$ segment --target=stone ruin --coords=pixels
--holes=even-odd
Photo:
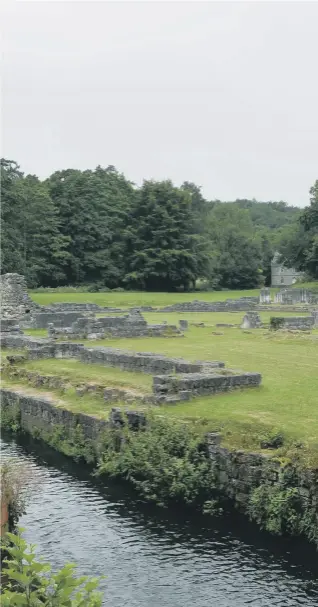
[[[271,293],[269,288],[267,287],[260,290],[259,303],[262,304],[271,304]]]
[[[96,364],[108,367],[115,367],[122,370],[146,373],[153,376],[152,392],[148,394],[140,394],[134,390],[123,388],[110,388],[101,384],[81,384],[76,386],[76,392],[80,397],[87,392],[95,392],[103,395],[105,401],[112,402],[120,401],[125,402],[141,401],[147,404],[171,404],[184,400],[189,400],[196,397],[231,391],[238,388],[257,387],[261,382],[261,375],[257,373],[242,372],[226,369],[224,363],[220,361],[198,361],[192,362],[179,358],[170,358],[163,355],[146,352],[134,352],[111,348],[88,348],[78,343],[62,342],[53,342],[25,336],[26,356],[8,356],[9,368],[6,372],[12,377],[21,377],[38,387],[66,389],[69,385],[62,376],[44,375],[31,371],[18,364],[27,360],[34,360],[56,358],[73,358],[87,364]]]
[[[262,327],[262,323],[259,314],[256,312],[249,311],[251,312],[248,312],[244,315],[243,320],[240,326],[243,329],[257,329]]]
[[[310,316],[283,317],[270,317],[270,330],[284,330],[309,331],[314,328],[318,326],[318,312],[315,310],[314,315]]]
[[[18,320],[27,319],[31,317],[32,313],[42,308],[32,301],[28,294],[26,281],[24,276],[14,273],[9,273],[0,276],[0,286],[1,308],[1,318],[14,318]]]
[[[163,337],[178,336],[182,336],[181,325],[179,329],[176,325],[169,325],[165,323],[153,325],[148,324],[140,312],[135,310],[129,312],[129,314],[117,316],[106,316],[98,318],[80,317],[72,323],[70,327],[57,327],[51,323],[48,329],[48,333],[51,338],[73,339],[99,339],[132,337],[150,337],[159,336]]]
[[[285,305],[310,304],[313,300],[313,296],[311,292],[305,289],[298,289],[294,288],[292,289],[284,289],[275,294],[274,301],[275,303],[279,303]]]

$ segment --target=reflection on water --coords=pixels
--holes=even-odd
[[[106,575],[107,579],[103,580],[104,604],[110,607],[241,607],[246,605],[283,607],[300,605],[309,607],[318,605],[318,572],[317,555],[314,549],[259,533],[243,519],[198,517],[180,512],[169,512],[144,505],[123,486],[110,483],[106,485],[91,478],[86,467],[80,467],[42,445],[29,441],[19,444],[5,434],[2,443],[2,456],[14,456],[27,461],[39,479],[39,488],[33,495],[26,514],[20,521],[20,525],[26,528],[25,536],[27,540],[37,545],[37,551],[57,569],[67,562],[77,562],[80,573],[92,575]]]

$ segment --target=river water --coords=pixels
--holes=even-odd
[[[124,485],[97,481],[91,477],[88,469],[74,463],[39,443],[26,439],[19,443],[5,433],[2,438],[2,458],[15,456],[32,467],[36,483],[27,508],[27,514],[22,517],[19,524],[26,529],[24,535],[28,541],[36,544],[38,553],[50,562],[55,570],[67,562],[77,562],[80,574],[108,576],[101,584],[106,607],[284,607],[295,606],[318,607],[318,567],[316,551],[305,545],[271,537],[259,532],[244,519],[229,517],[220,518],[200,517],[178,512],[173,513],[145,505]]]

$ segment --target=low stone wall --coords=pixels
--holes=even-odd
[[[110,307],[104,307],[94,303],[70,302],[56,302],[58,303],[53,303],[45,307],[45,312],[78,312],[82,313],[89,312],[93,313],[110,312],[120,312],[124,311],[120,308]]]
[[[259,302],[259,297],[243,297],[236,299],[228,299],[224,301],[214,302],[209,302],[196,300],[174,304],[157,310],[159,312],[221,312],[242,311],[246,311],[255,308]]]
[[[7,349],[22,349],[26,348],[28,349],[37,348],[49,345],[53,343],[49,340],[44,338],[38,338],[25,335],[21,332],[22,333],[1,333],[0,337],[1,343],[1,347]]]
[[[124,411],[113,409],[110,414],[108,420],[102,420],[86,414],[78,413],[74,413],[62,407],[58,406],[47,396],[36,396],[24,394],[22,390],[11,390],[2,388],[0,391],[1,399],[1,409],[3,414],[14,409],[18,416],[18,419],[21,430],[33,434],[39,431],[42,433],[51,433],[56,428],[60,426],[64,428],[67,434],[71,435],[78,425],[82,429],[84,438],[97,442],[101,434],[108,425],[118,425],[119,419],[123,424],[123,415],[124,413],[130,427],[140,426],[144,424],[145,416],[143,412],[128,411]]]
[[[28,326],[38,329],[47,329],[49,324],[54,324],[55,327],[64,328],[69,327],[76,321],[82,318],[82,313],[77,311],[57,312],[48,312],[35,312],[32,316],[32,322],[28,323]]]
[[[68,339],[103,339],[116,337],[123,338],[127,337],[164,336],[182,335],[181,330],[174,325],[161,324],[155,325],[149,325],[139,312],[135,312],[127,315],[117,316],[107,316],[96,319],[82,317],[77,320],[68,328],[58,328],[49,326],[50,336],[55,337],[60,337]]]
[[[311,330],[314,326],[314,321],[315,323],[314,317],[310,316],[306,317],[297,316],[295,317],[270,317],[270,329],[273,330],[285,329],[286,330]]]
[[[307,469],[291,464],[284,466],[278,461],[262,454],[228,450],[220,446],[221,436],[216,434],[208,434],[207,439],[209,456],[216,476],[218,480],[218,489],[220,493],[232,501],[239,510],[246,512],[250,502],[251,493],[258,487],[264,485],[268,487],[276,487],[282,490],[295,489],[300,500],[303,511],[316,511],[318,500],[318,470]]]
[[[238,388],[257,387],[261,384],[261,374],[257,373],[237,373],[226,370],[224,374],[212,373],[214,374],[200,373],[193,373],[183,374],[179,376],[155,376],[153,379],[153,391],[156,398],[157,396],[157,402],[169,402],[181,400],[189,400],[195,397],[227,392]]]
[[[285,289],[281,290],[275,294],[274,299],[274,303],[280,303],[284,305],[304,304],[313,303],[315,300],[315,296],[311,292],[306,289],[298,289],[294,288],[292,289]]]
[[[33,348],[28,348],[28,358],[32,360],[40,359],[53,358],[79,358],[84,348],[82,344],[73,343],[65,341],[67,342],[49,342],[48,344],[42,345],[42,344],[37,347]]]
[[[214,368],[220,368],[224,367],[224,363],[219,361],[203,362],[197,362],[193,363],[180,359],[169,358],[162,355],[149,353],[145,352],[141,353],[136,353],[113,348],[90,348],[84,347],[80,352],[80,360],[85,363],[99,364],[111,367],[116,367],[123,370],[136,371],[151,374],[188,373],[193,373]]]

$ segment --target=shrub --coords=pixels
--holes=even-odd
[[[205,502],[211,498],[211,493],[215,484],[210,461],[207,456],[205,446],[201,437],[186,425],[149,416],[147,426],[142,430],[135,432],[129,430],[127,424],[119,430],[107,429],[104,434],[97,474],[105,474],[126,479],[130,481],[143,497],[162,506],[166,506],[171,502],[195,505],[203,510]]]
[[[75,566],[71,564],[65,565],[61,570],[54,574],[51,573],[51,566],[47,563],[37,561],[34,552],[34,546],[28,546],[26,542],[21,535],[21,529],[16,536],[9,532],[6,537],[5,548],[8,555],[3,562],[3,574],[9,580],[1,594],[1,607],[18,606],[27,606],[38,607],[42,606],[51,607],[101,607],[102,603],[101,593],[96,592],[99,582],[97,578],[89,579],[85,577],[75,578]]]

